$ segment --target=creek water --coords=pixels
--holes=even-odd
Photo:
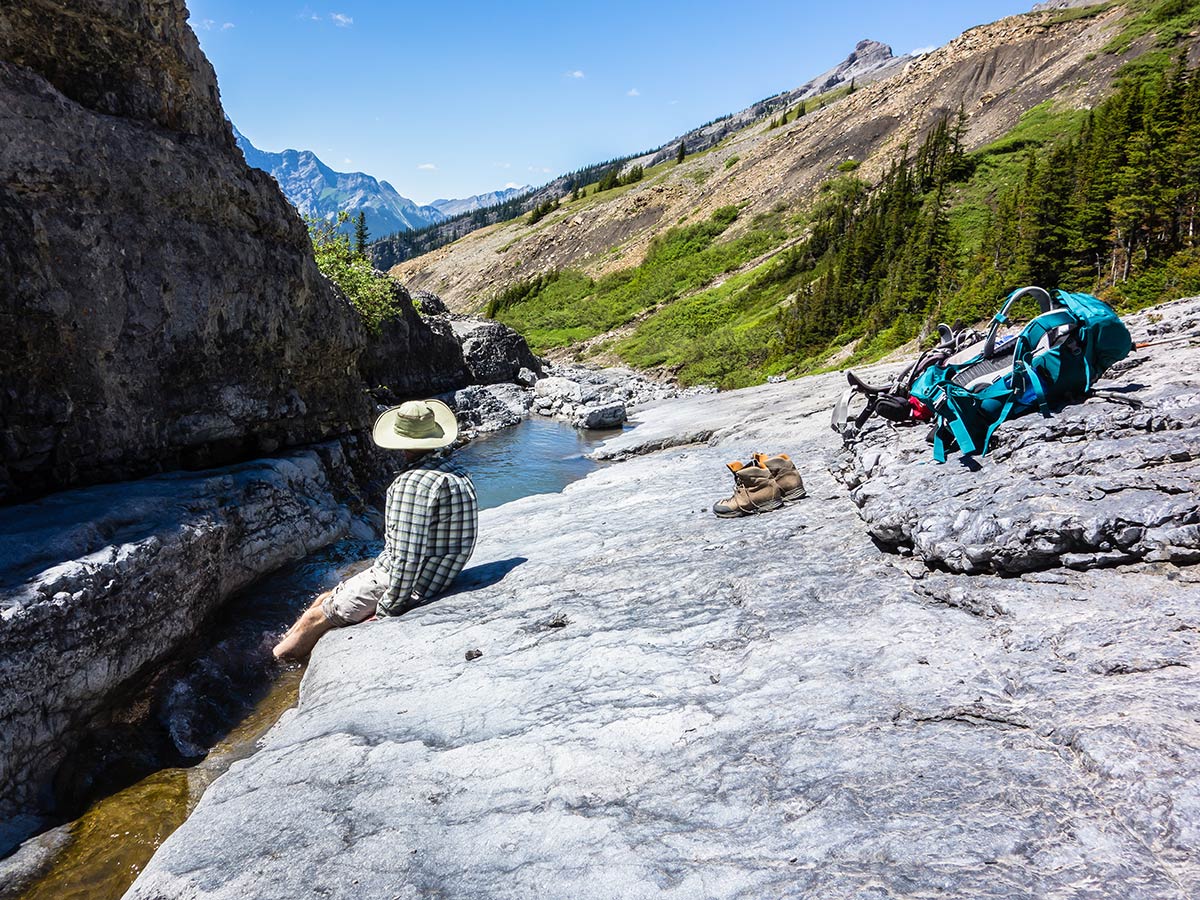
[[[65,827],[69,840],[50,868],[19,900],[118,900],[160,844],[185,820],[209,784],[234,762],[252,754],[264,734],[296,700],[303,666],[275,664],[270,652],[273,643],[316,594],[331,587],[378,552],[380,544],[346,539],[272,574],[232,597],[191,646],[135,687],[105,725],[96,728],[64,768],[57,788],[65,808],[79,814]],[[514,428],[482,436],[454,454],[472,475],[483,510],[532,494],[555,492],[598,466],[583,455],[612,433],[584,432],[551,420],[531,419]]]

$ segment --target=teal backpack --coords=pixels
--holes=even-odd
[[[963,454],[986,454],[993,433],[1004,421],[1037,409],[1049,417],[1051,407],[1082,400],[1108,366],[1126,357],[1133,347],[1128,330],[1114,311],[1102,301],[1088,294],[1055,291],[1056,297],[1040,287],[1024,287],[1010,294],[990,325],[985,340],[924,371],[911,387],[910,394],[928,406],[935,414],[934,457],[944,462],[948,445],[954,440]],[[1007,313],[1014,302],[1025,295],[1037,298],[1041,311],[1015,338],[997,339],[998,328],[1008,323]]]

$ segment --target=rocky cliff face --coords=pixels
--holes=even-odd
[[[369,338],[358,316],[315,267],[304,226],[269,176],[244,164],[221,110],[215,77],[188,27],[183,0],[143,0],[137,2],[33,0],[0,8],[0,221],[0,319],[6,336],[0,347],[0,503],[68,486],[243,459],[362,428],[372,413],[357,366]],[[415,318],[382,350],[413,391],[444,389],[443,356]]]
[[[1197,506],[1200,348],[1183,341],[1134,356],[1103,385],[1146,406],[1139,412],[1103,399],[1004,425],[996,452],[972,465],[931,463],[917,431],[883,429],[850,452],[828,428],[830,408],[846,383],[839,373],[646,407],[635,428],[605,447],[609,456],[634,457],[549,496],[533,497],[483,513],[480,544],[457,592],[403,616],[323,637],[302,684],[299,707],[270,733],[262,750],[214,783],[189,821],[166,842],[127,895],[136,900],[325,897],[765,898],[1070,897],[1187,900],[1200,894],[1196,822],[1200,820],[1200,668]],[[797,460],[810,496],[759,517],[719,521],[708,507],[731,489],[724,461],[784,450]],[[1131,322],[1136,339],[1179,337],[1195,325],[1200,299],[1150,312]]]

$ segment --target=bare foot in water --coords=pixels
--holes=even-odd
[[[330,592],[326,592],[317,597],[313,604],[305,611],[275,646],[272,651],[275,659],[301,659],[308,656],[321,636],[333,627],[326,617],[322,608],[323,603]]]

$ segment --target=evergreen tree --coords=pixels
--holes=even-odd
[[[685,160],[686,152],[685,142],[681,140],[679,146],[676,156],[676,164],[680,163]]]
[[[366,221],[365,211],[360,211],[355,218],[355,252],[360,256],[365,258],[367,255],[367,248],[369,236]]]
[[[602,192],[610,190],[621,185],[620,172],[620,166],[619,164],[609,169],[601,178],[596,188],[597,192]]]

